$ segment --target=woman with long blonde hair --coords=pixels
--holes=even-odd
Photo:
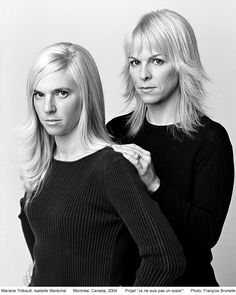
[[[136,168],[142,180],[150,192],[152,199],[157,202],[172,226],[183,247],[187,262],[187,268],[183,275],[178,278],[173,285],[186,286],[218,286],[211,263],[212,259],[211,249],[217,243],[225,220],[231,199],[234,177],[234,169],[232,147],[226,130],[218,123],[205,116],[204,101],[206,94],[204,83],[208,78],[202,65],[194,32],[188,21],[183,16],[173,11],[164,9],[145,14],[137,21],[127,34],[125,41],[125,52],[126,62],[123,72],[125,87],[125,97],[129,103],[135,99],[134,110],[130,113],[113,119],[107,125],[108,130],[116,141],[125,145],[113,145],[114,150],[121,152]],[[134,263],[139,260],[138,253],[133,259]],[[134,253],[135,245],[131,252]]]
[[[46,48],[35,58],[29,73],[27,86],[29,114],[25,128],[27,136],[25,142],[27,155],[22,170],[22,178],[26,193],[21,200],[21,210],[20,217],[24,233],[33,261],[33,271],[29,286],[74,286],[169,285],[184,271],[185,261],[182,249],[173,231],[159,208],[158,204],[150,199],[134,168],[120,153],[116,153],[110,146],[111,142],[105,127],[105,116],[102,86],[96,64],[88,51],[81,46],[69,43],[57,43]],[[129,260],[128,251],[130,243],[134,240],[139,249],[142,260],[135,276],[130,279],[126,265]]]

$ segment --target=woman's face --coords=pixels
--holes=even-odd
[[[134,86],[136,91],[139,95],[143,102],[148,105],[159,104],[165,104],[177,99],[179,99],[180,95],[178,78],[178,74],[175,70],[173,66],[167,58],[161,53],[153,50],[152,53],[147,47],[143,46],[142,50],[139,52],[133,52],[129,58],[130,66],[129,73]]]
[[[34,90],[33,101],[36,112],[40,121],[42,125],[50,135],[55,136],[63,136],[72,134],[75,130],[78,125],[80,117],[81,111],[81,100],[79,91],[78,87],[71,74],[66,70],[59,70],[59,71],[49,74],[41,79],[37,86]]]

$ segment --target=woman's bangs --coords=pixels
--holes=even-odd
[[[162,35],[161,37],[157,31],[157,34],[143,31],[144,32],[137,32],[130,41],[129,44],[129,49],[128,56],[133,56],[131,55],[136,54],[138,56],[141,52],[143,48],[145,48],[149,50],[151,54],[161,53],[162,54],[168,57],[168,47]]]

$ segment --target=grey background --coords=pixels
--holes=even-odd
[[[19,126],[24,122],[26,115],[25,87],[27,72],[34,56],[44,47],[52,43],[60,41],[69,41],[80,44],[88,49],[92,54],[99,68],[104,88],[107,120],[122,113],[125,105],[122,96],[122,85],[119,75],[123,65],[123,37],[133,21],[142,14],[149,11],[164,8],[175,10],[187,18],[194,28],[198,41],[202,61],[212,81],[207,85],[209,96],[207,100],[208,114],[215,120],[219,122],[227,129],[234,147],[236,146],[235,86],[236,80],[236,56],[235,52],[236,38],[235,30],[236,26],[235,10],[236,4],[235,0],[220,1],[212,0],[147,0],[143,1],[131,0],[40,0],[0,0],[0,126],[1,130],[0,153],[0,181],[1,193],[0,216],[0,286],[23,286],[23,278],[31,262],[27,247],[25,243],[18,218],[19,210],[19,201],[23,194],[23,189],[18,174],[19,166],[18,145]],[[213,264],[219,283],[223,286],[236,286],[236,240],[235,236],[236,218],[235,213],[236,209],[235,192],[230,209],[220,240],[213,250],[214,258]]]

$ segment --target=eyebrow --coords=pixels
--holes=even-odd
[[[36,89],[33,90],[33,95],[38,94],[44,94],[44,93]]]
[[[63,91],[68,90],[66,91],[71,91],[72,89],[68,87],[62,87],[54,89],[54,91]]]
[[[68,87],[62,87],[58,88],[53,89],[52,93],[53,92],[62,91],[68,90],[66,91],[71,91],[72,89]],[[35,93],[44,93],[42,91],[35,89],[32,91]]]
[[[150,59],[160,56],[164,56],[164,54],[158,53],[160,54],[155,54],[149,57],[149,59]],[[129,59],[139,59],[137,57],[129,56]]]

